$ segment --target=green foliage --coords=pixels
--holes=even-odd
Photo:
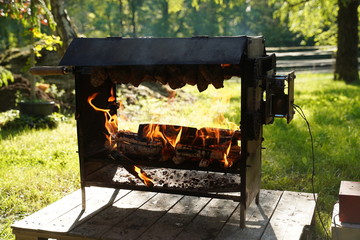
[[[179,1],[171,0],[139,1],[113,1],[109,0],[101,1],[91,1],[66,1],[66,7],[75,24],[78,28],[79,32],[88,37],[97,37],[118,36],[127,37],[142,36],[165,37],[190,37],[196,35],[204,35],[215,36],[226,35],[230,36],[239,35],[266,35],[268,46],[291,45],[297,45],[301,41],[300,37],[288,30],[287,23],[280,22],[280,20],[273,17],[273,13],[279,6],[273,6],[269,7],[266,0],[256,1],[212,0],[183,0]]]
[[[60,38],[48,33],[55,30],[56,24],[49,8],[49,2],[44,0],[28,0],[26,1],[12,1],[9,3],[0,3],[0,25],[4,25],[4,28],[17,35],[17,38],[21,39],[25,38],[26,40],[25,44],[31,44],[30,40],[32,35],[35,39],[34,40],[40,44],[34,46],[36,55],[40,56],[39,52],[44,48],[48,50],[57,50],[56,46],[61,44]],[[10,39],[13,35],[6,32],[5,39],[0,39],[6,44],[10,45],[14,40]],[[20,32],[17,32],[14,28],[20,28]],[[9,21],[14,26],[8,26]]]
[[[59,36],[51,35],[47,35],[47,34],[36,31],[34,31],[34,37],[39,40],[36,44],[35,43],[34,49],[36,56],[37,57],[41,57],[41,53],[40,55],[41,50],[45,49],[48,51],[56,51],[59,45],[61,46],[62,45],[62,41],[61,41]]]
[[[304,44],[308,41],[312,41],[312,38],[319,45],[336,45],[337,28],[336,21],[338,6],[336,0],[320,0],[322,1],[314,0],[305,1],[293,0],[283,0],[281,1],[271,0],[270,4],[280,7],[275,12],[275,16],[280,18],[283,22],[288,21],[290,30],[301,34],[306,37]]]
[[[11,72],[3,67],[1,65],[0,68],[0,87],[5,86],[7,86],[9,82],[13,82],[14,80],[14,78]]]
[[[39,129],[47,128],[52,129],[58,127],[59,123],[68,119],[65,116],[59,113],[54,113],[50,115],[45,117],[41,117],[24,115],[20,115],[18,110],[10,110],[6,112],[0,114],[0,130],[11,130],[21,131],[25,129],[32,129],[30,128]]]

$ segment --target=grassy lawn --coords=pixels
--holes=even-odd
[[[2,130],[0,136],[0,239],[13,239],[10,227],[13,221],[20,219],[42,208],[79,187],[79,177],[75,120],[60,123],[57,129],[12,131]],[[319,195],[318,203],[322,218],[329,230],[333,205],[337,200],[341,180],[360,181],[360,140],[360,85],[347,85],[342,82],[333,82],[331,74],[298,74],[295,84],[295,103],[302,107],[310,123],[314,138],[315,156],[315,190]],[[240,120],[239,111],[239,97],[240,87],[238,81],[227,82],[225,88],[218,90],[211,88],[197,96],[197,100],[168,100],[160,101],[149,98],[141,100],[141,110],[136,106],[125,106],[124,115],[134,111],[142,113],[120,123],[122,128],[136,130],[138,122],[146,122],[150,121],[200,127],[209,127],[236,128]],[[297,113],[289,126],[284,119],[277,119],[274,124],[265,126],[264,132],[263,171],[262,185],[266,189],[312,192],[311,182],[312,170],[311,144],[306,124]],[[315,233],[317,239],[321,239],[325,235],[317,218]],[[186,86],[185,91],[194,93],[198,90]]]
[[[318,194],[318,205],[321,212],[321,216],[328,230],[330,226],[332,209],[334,204],[337,200],[341,180],[360,181],[360,163],[359,159],[360,151],[360,85],[347,85],[342,82],[333,82],[331,74],[298,74],[295,85],[295,103],[303,108],[311,127],[314,138],[315,158],[315,190]],[[288,126],[284,121],[278,120],[273,125],[265,126],[264,134],[265,138],[264,146],[268,149],[264,150],[263,162],[263,187],[269,189],[287,190],[312,192],[311,181],[312,168],[311,145],[306,123],[297,114],[292,122]],[[319,236],[325,236],[317,218],[316,231]]]
[[[61,123],[58,128],[52,130],[48,129],[42,130],[24,130],[16,133],[2,130],[0,136],[0,203],[0,239],[12,239],[15,237],[11,233],[10,225],[16,220],[20,219],[42,208],[73,191],[79,187],[79,177],[78,158],[76,152],[76,134],[75,121]]]

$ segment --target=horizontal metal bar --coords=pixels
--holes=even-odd
[[[230,194],[230,193],[212,192],[208,192],[191,190],[180,188],[153,187],[149,187],[137,185],[133,185],[117,183],[112,183],[93,181],[86,181],[85,184],[86,187],[94,186],[114,188],[121,189],[135,190],[140,191],[154,192],[165,193],[185,195],[191,196],[206,197],[220,199],[226,199],[235,201],[240,202],[240,186],[239,187],[239,191],[237,191],[238,195]]]

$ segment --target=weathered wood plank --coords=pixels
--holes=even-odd
[[[102,190],[96,193],[93,198],[87,201],[87,205],[85,211],[82,211],[81,204],[75,208],[70,212],[68,212],[63,215],[57,217],[57,218],[46,225],[42,226],[41,230],[45,231],[66,233],[84,221],[85,221],[96,214],[100,211],[107,207],[130,192],[129,190],[116,190],[108,188],[102,188]],[[80,197],[77,201],[81,201]]]
[[[211,199],[209,198],[195,197],[185,196],[161,218],[145,232],[139,239],[142,240],[158,240],[162,239],[164,240],[173,239],[183,230],[200,211]]]
[[[260,195],[260,204],[258,205],[254,202],[248,207],[246,214],[246,229],[241,229],[239,224],[240,222],[240,208],[238,207],[227,222],[216,239],[220,240],[224,240],[226,239],[230,240],[234,239],[252,240],[256,240],[260,239],[274,212],[283,192],[281,191],[277,191],[261,190]]]
[[[64,197],[60,200],[53,203],[46,207],[19,221],[15,222],[11,227],[15,228],[38,229],[54,220],[58,217],[68,212],[81,205],[81,192],[82,191],[78,190]],[[104,191],[109,191],[105,189],[97,187],[86,188],[86,193],[88,202],[95,194],[100,194]]]
[[[107,240],[116,239],[139,239],[144,240],[167,239],[214,239],[279,240],[284,239],[288,240],[299,239],[303,230],[304,226],[310,225],[314,213],[315,203],[312,194],[289,192],[261,190],[260,205],[252,203],[247,210],[246,229],[239,229],[240,213],[239,204],[231,200],[215,199],[169,194],[122,190],[117,190],[105,188],[91,188],[87,192],[87,210],[81,214],[81,192],[78,191],[68,196],[13,225],[13,230],[18,240],[31,239],[51,238],[65,240],[77,240],[84,239],[88,240],[101,239]]]
[[[103,211],[94,216],[85,223],[73,229],[70,233],[71,234],[82,236],[91,236],[95,238],[99,238],[107,232],[114,226],[120,222],[125,218],[135,211],[155,195],[155,193],[151,192],[147,192],[133,191],[128,194]]]
[[[240,203],[229,200],[212,199],[199,213],[196,217],[176,238],[177,239],[213,239],[216,237],[223,226],[239,204]]]
[[[99,240],[89,236],[85,238],[81,236],[68,235],[67,233],[46,232],[38,231],[31,231],[20,229],[16,232],[15,236],[16,240],[45,240],[49,239],[64,240]]]
[[[184,196],[180,195],[158,193],[152,198],[147,202],[139,208],[132,214],[125,218],[121,221],[115,226],[110,229],[107,233],[102,236],[102,239],[112,239],[116,240],[121,239],[137,239],[141,235],[157,221],[161,217],[175,204]]]
[[[312,194],[308,193],[304,193],[292,192],[285,191],[282,196],[278,205],[261,239],[262,240],[299,240],[303,230],[304,226],[311,225],[312,220],[314,213],[315,206],[315,202]]]

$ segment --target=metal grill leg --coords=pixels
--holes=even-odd
[[[81,188],[82,203],[82,211],[85,211],[86,207],[86,195],[85,188],[83,185]]]
[[[246,218],[245,220],[246,216],[246,210],[244,205],[242,204],[240,204],[240,228],[242,229],[246,227],[245,222]]]

